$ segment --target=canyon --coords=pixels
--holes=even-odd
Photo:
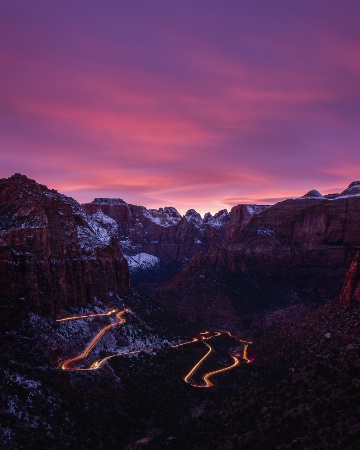
[[[314,189],[300,198],[289,199],[271,206],[240,205],[203,218],[192,209],[182,216],[172,206],[156,210],[129,204],[120,199],[99,198],[83,205],[18,173],[0,181],[0,439],[6,449],[69,448],[154,448],[251,448],[331,448],[356,449],[360,442],[358,420],[360,364],[360,182],[354,182],[341,193],[324,196]],[[137,276],[137,286],[146,288],[147,294],[131,287]]]

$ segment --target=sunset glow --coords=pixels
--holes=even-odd
[[[210,1],[204,2],[151,0],[101,2],[97,0],[52,2],[19,0],[15,2],[0,0],[0,178],[20,172],[83,203],[98,197],[119,197],[130,203],[153,207],[174,206],[182,213],[191,207],[204,214],[243,203],[270,204],[288,197],[300,196],[314,187],[324,194],[344,190],[351,181],[360,178],[360,26],[360,4],[357,0],[251,1]]]

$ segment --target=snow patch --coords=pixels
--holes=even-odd
[[[168,207],[156,209],[147,209],[144,207],[142,207],[142,212],[145,218],[146,218],[160,226],[165,227],[169,227],[173,226],[177,224],[181,221],[181,216],[176,209],[172,207]]]
[[[272,230],[264,226],[261,227],[255,230],[255,232],[260,235],[264,236],[268,236],[273,237],[275,236],[275,232]]]
[[[88,252],[93,253],[97,247],[106,246],[110,244],[112,237],[117,236],[118,227],[116,222],[101,211],[97,211],[94,215],[90,216],[83,214],[81,216],[84,221],[84,225],[78,225],[77,230],[80,246]]]
[[[159,265],[160,261],[160,259],[156,256],[145,253],[139,253],[139,254],[132,256],[126,256],[124,257],[128,260],[129,270],[135,270],[140,268],[147,269],[153,268]]]
[[[195,227],[199,228],[203,225],[203,221],[200,214],[195,211],[194,209],[191,209],[186,212],[185,217],[188,223],[192,223]]]
[[[360,185],[356,184],[357,185],[349,185],[352,187],[350,187],[345,190],[335,199],[334,200],[341,198],[345,198],[354,197],[360,196]]]
[[[225,209],[220,211],[213,216],[207,216],[207,220],[206,223],[210,226],[215,228],[219,228],[223,226],[226,222],[230,220],[230,216],[227,210]],[[205,217],[204,220],[205,222]]]
[[[90,203],[100,205],[127,205],[127,203],[121,199],[119,198],[96,198]]]
[[[272,205],[264,205],[246,204],[248,205],[244,205],[247,211],[250,215],[257,215],[259,214],[270,207]]]

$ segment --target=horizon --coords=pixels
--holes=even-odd
[[[47,185],[22,173],[17,172],[7,177],[3,178],[6,179],[10,178],[16,175],[25,176],[25,177],[34,181],[39,184],[44,185],[46,188],[54,190],[69,197],[71,197],[75,200],[81,205],[90,203],[96,199],[100,199],[121,200],[127,204],[132,205],[144,207],[149,210],[155,209],[156,210],[163,209],[168,207],[172,207],[176,209],[182,216],[185,216],[186,212],[192,209],[201,215],[203,219],[205,214],[209,213],[213,216],[220,211],[226,209],[229,213],[233,207],[239,205],[251,205],[272,206],[277,203],[286,200],[294,198],[298,198],[306,194],[314,189],[309,189],[305,192],[298,196],[288,197],[284,197],[277,199],[272,200],[278,200],[271,203],[239,203],[228,208],[221,208],[215,211],[208,211],[200,210],[193,208],[191,204],[185,209],[181,210],[172,204],[162,205],[155,207],[151,207],[146,205],[129,202],[121,196],[109,197],[95,196],[87,201],[82,201],[70,195],[66,194],[59,189],[52,186]],[[346,189],[353,183],[360,183],[360,181],[354,180],[344,187],[332,192],[326,193],[319,191],[321,190],[315,189],[319,193],[323,195],[334,194],[339,194]]]
[[[352,180],[360,179],[360,84],[360,2],[353,0],[306,0],[299,2],[256,0],[249,2],[242,1],[168,2],[161,0],[131,2],[64,0],[60,3],[22,0],[8,2],[0,1],[0,178],[20,172],[83,203],[89,202],[96,197],[125,198],[127,202],[157,209],[169,204],[183,214],[189,206],[204,215],[240,204],[272,204],[287,198],[298,197],[315,188],[324,195],[344,190]]]

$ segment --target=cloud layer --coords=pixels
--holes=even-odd
[[[6,177],[15,172],[23,173],[84,202],[96,196],[122,197],[129,202],[154,207],[173,205],[183,212],[192,207],[203,213],[245,202],[267,203],[280,198],[302,195],[312,187],[325,193],[342,189],[353,180],[360,178],[360,58],[360,5],[358,1],[306,0],[299,2],[256,0],[249,2],[242,1],[170,2],[160,0],[128,2],[72,1],[52,2],[19,0],[11,2],[0,1],[0,175]]]

